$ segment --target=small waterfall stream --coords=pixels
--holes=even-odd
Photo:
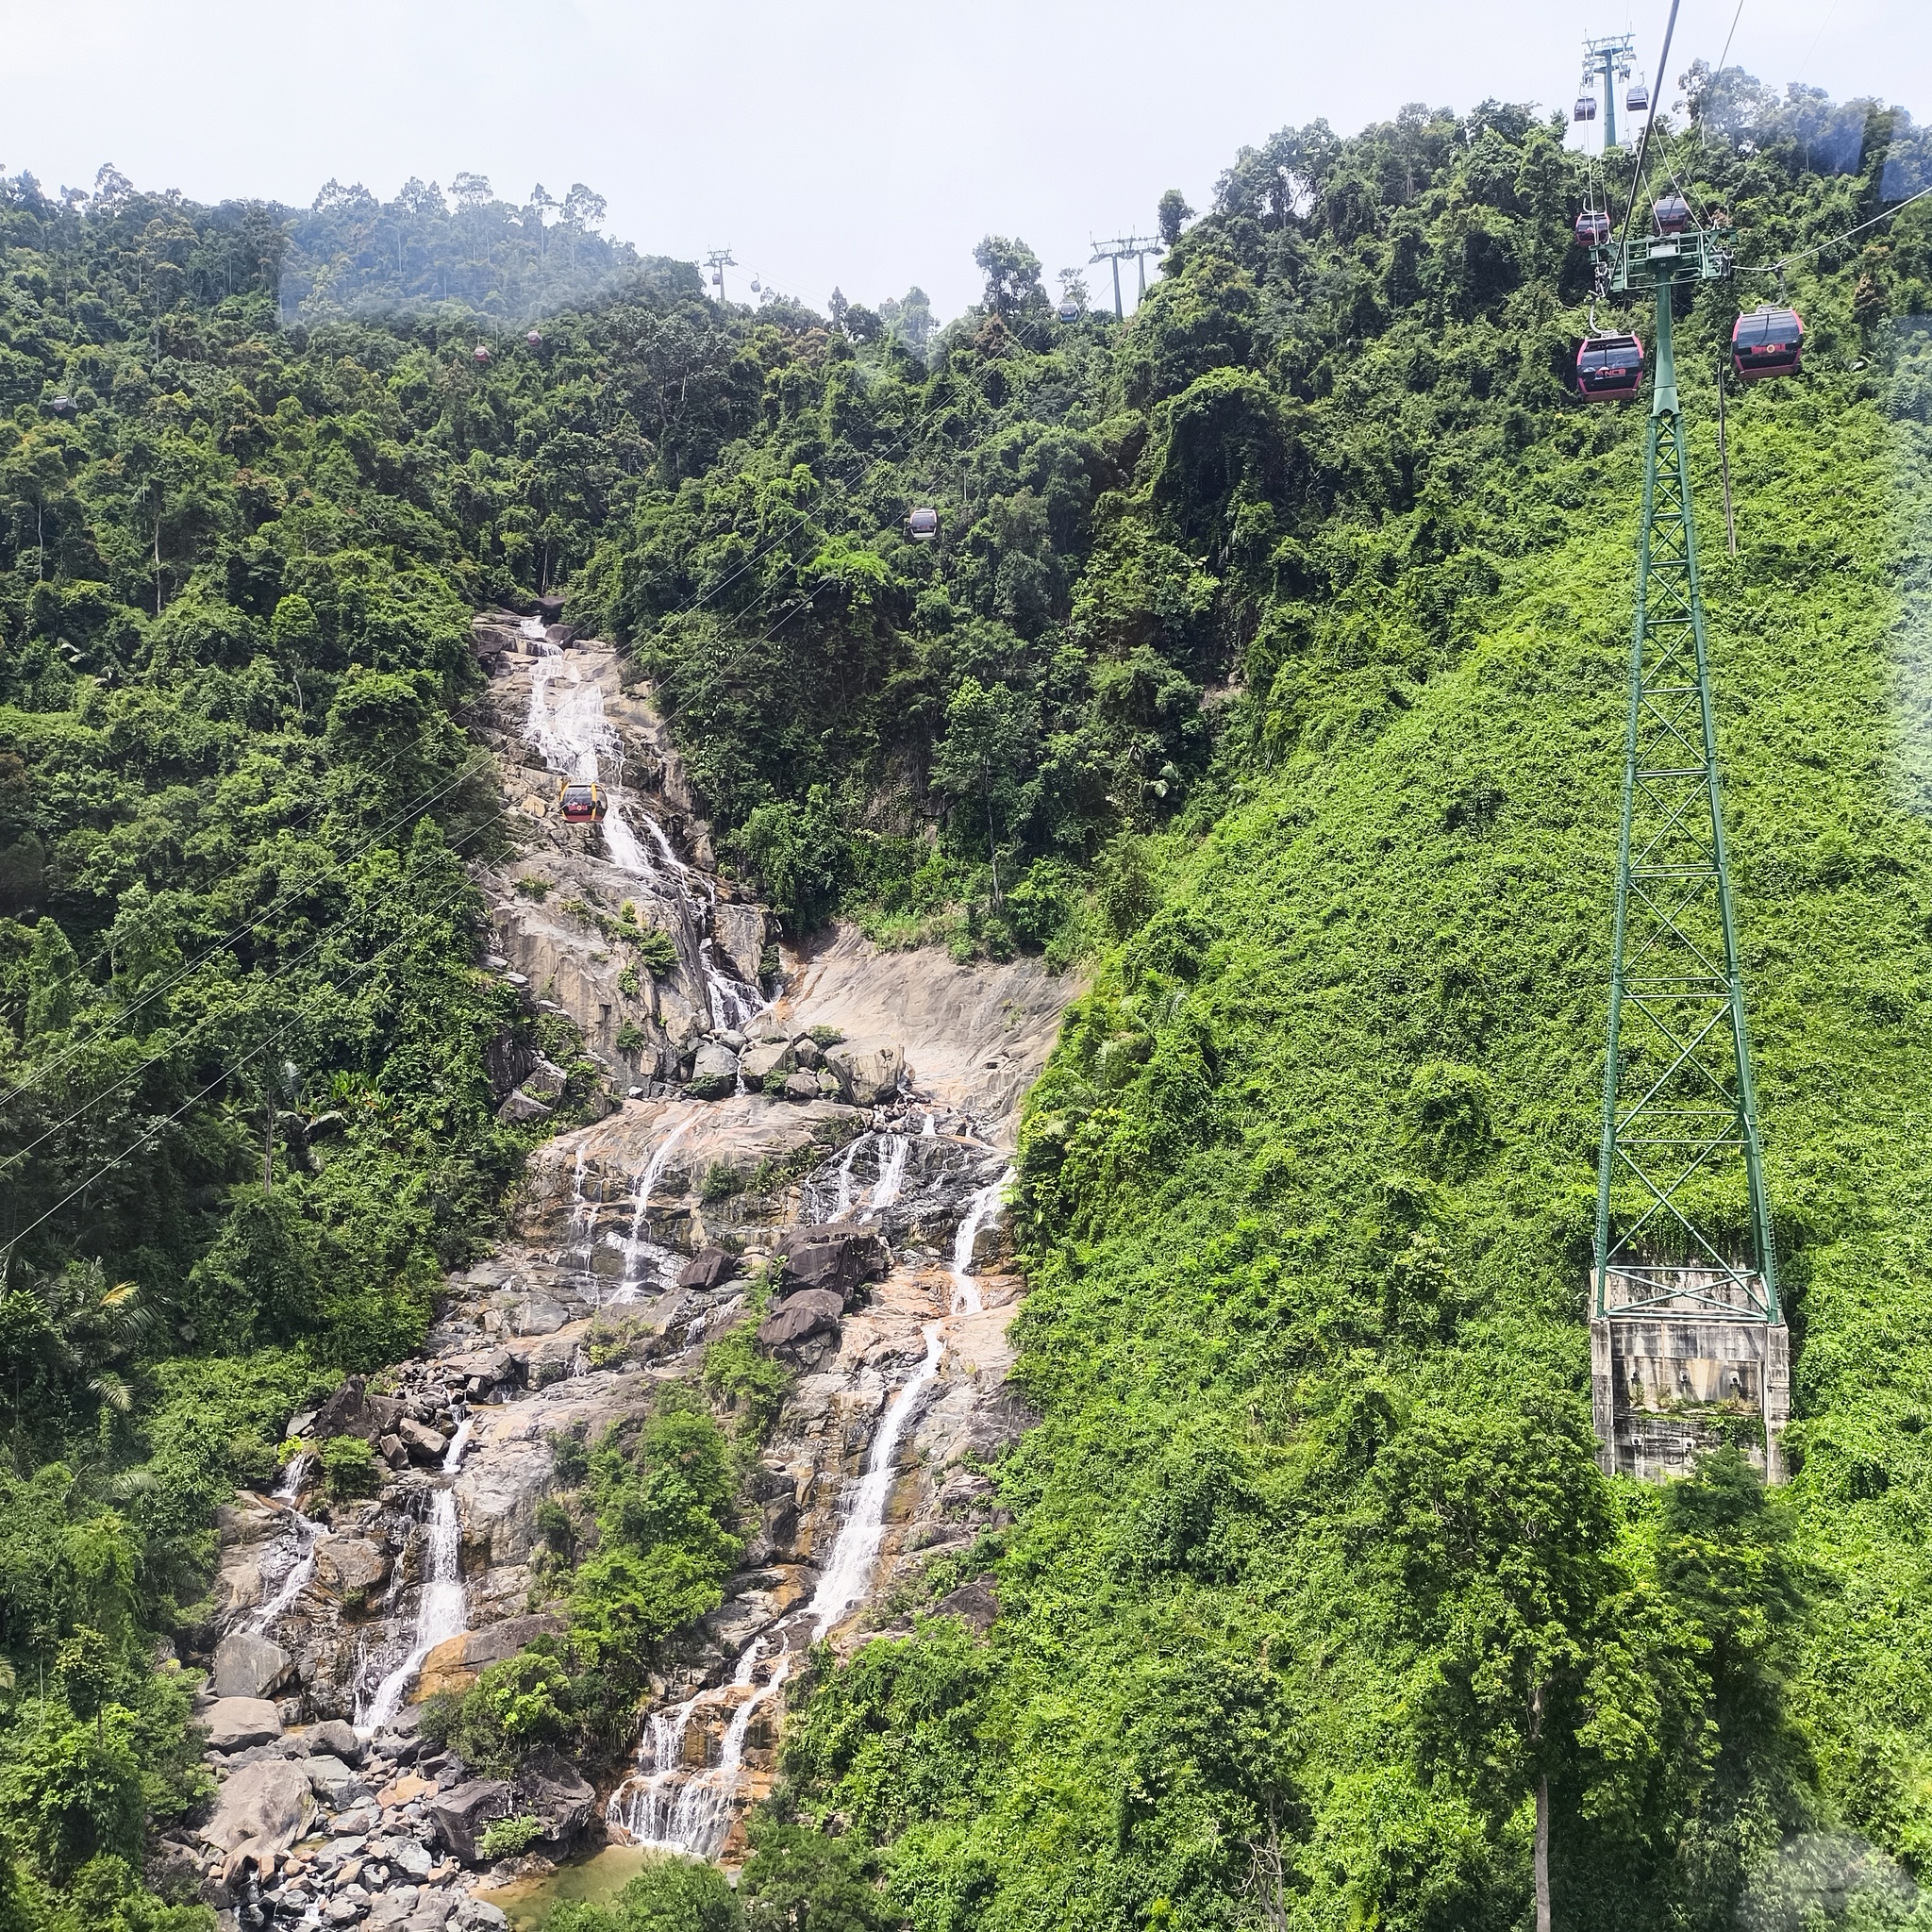
[[[302,1480],[311,1457],[306,1451],[291,1457],[280,1486],[273,1492],[274,1499],[286,1505],[295,1531],[295,1552],[290,1567],[275,1592],[248,1621],[246,1627],[261,1633],[273,1629],[314,1575],[316,1547],[326,1533],[325,1526],[305,1515],[297,1506]]]
[[[793,1653],[780,1634],[767,1630],[742,1651],[729,1687],[706,1690],[649,1716],[633,1773],[609,1799],[606,1817],[639,1844],[707,1858],[716,1857],[734,1823],[746,1740],[757,1713],[779,1693],[790,1674]],[[859,1482],[852,1492],[824,1571],[799,1621],[808,1625],[810,1642],[824,1639],[865,1596],[881,1546],[901,1448],[943,1362],[947,1320],[922,1324],[924,1356],[887,1408],[873,1440]],[[953,1315],[978,1313],[983,1306],[973,1274],[973,1255],[980,1233],[999,1216],[1009,1170],[970,1196],[955,1235],[951,1272]],[[884,1134],[879,1174],[866,1213],[891,1205],[903,1181],[909,1137]],[[689,1736],[693,1721],[704,1708],[728,1703],[732,1714],[720,1737],[716,1763],[689,1764]],[[834,1221],[849,1213],[855,1141],[841,1163]],[[781,1636],[780,1647],[767,1656],[774,1634]]]
[[[602,766],[607,760],[616,768],[601,833],[610,862],[659,894],[680,898],[700,928],[699,967],[714,1028],[741,1028],[768,1005],[761,991],[718,963],[708,929],[717,891],[713,880],[680,858],[661,824],[649,811],[637,808],[649,852],[627,817],[620,740],[605,714],[603,691],[544,635],[539,619],[524,619],[522,628],[539,652],[525,726],[525,738],[539,750],[549,769],[567,778],[602,782]],[[553,697],[553,687],[568,685],[567,694]]]
[[[654,1150],[638,1180],[631,1228],[619,1286],[610,1298],[613,1305],[637,1301],[641,1291],[641,1276],[638,1263],[643,1245],[643,1229],[650,1198],[667,1165],[673,1148],[694,1122],[690,1117],[675,1125]]]
[[[460,1526],[453,1485],[473,1427],[471,1417],[463,1415],[445,1451],[442,1471],[446,1480],[434,1491],[425,1531],[425,1561],[416,1626],[410,1651],[378,1683],[365,1704],[359,1701],[354,1726],[363,1737],[374,1735],[394,1717],[425,1659],[437,1645],[468,1629],[467,1601],[460,1574]]]

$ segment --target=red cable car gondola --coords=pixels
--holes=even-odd
[[[921,507],[913,508],[908,519],[908,533],[915,541],[928,541],[937,536],[940,526],[940,521],[937,510],[929,507]]]
[[[473,352],[473,358],[478,365],[487,364],[491,360],[491,353],[487,345],[478,342]]]
[[[593,824],[601,822],[607,815],[608,804],[603,789],[593,781],[567,780],[560,789],[559,794],[563,818],[567,824],[575,825]]]
[[[1691,214],[1688,204],[1683,195],[1674,192],[1657,199],[1653,206],[1653,212],[1658,234],[1665,236],[1678,235],[1688,231],[1691,225]]]
[[[1575,369],[1577,393],[1586,401],[1621,400],[1635,396],[1641,385],[1644,358],[1641,342],[1635,335],[1588,336],[1578,348]]]
[[[1805,325],[1797,310],[1766,304],[1737,317],[1731,341],[1734,372],[1742,382],[1749,383],[1772,377],[1792,375],[1800,373]]]
[[[1609,217],[1606,212],[1587,209],[1576,215],[1574,225],[1574,234],[1577,244],[1596,248],[1607,246],[1610,239],[1611,227]]]

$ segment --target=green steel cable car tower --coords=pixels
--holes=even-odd
[[[1604,145],[1606,150],[1618,146],[1616,112],[1616,80],[1627,78],[1632,70],[1634,41],[1629,34],[1586,41],[1583,60],[1583,85],[1587,90],[1601,79],[1604,102]]]
[[[1725,844],[1695,528],[1673,344],[1673,297],[1679,285],[1726,278],[1730,263],[1711,236],[1687,225],[1682,232],[1624,239],[1607,265],[1613,291],[1652,295],[1657,322],[1653,399],[1646,438],[1622,805],[1593,1273],[1592,1345],[1598,1430],[1607,1467],[1652,1477],[1684,1473],[1720,1437],[1710,1426],[1723,1409],[1762,1413],[1766,1474],[1780,1474],[1776,1438],[1789,1410],[1789,1348],[1779,1308],[1773,1232],[1765,1189]]]

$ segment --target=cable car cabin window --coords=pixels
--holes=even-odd
[[[1612,336],[1588,339],[1579,347],[1576,363],[1577,391],[1586,400],[1618,400],[1637,394],[1641,383],[1644,358],[1641,341],[1633,336]]]
[[[1732,341],[1734,372],[1745,383],[1800,373],[1805,325],[1796,310],[1766,306],[1740,315],[1734,325]]]
[[[1607,246],[1610,238],[1610,223],[1607,212],[1585,210],[1575,218],[1574,234],[1577,244],[1591,248]]]

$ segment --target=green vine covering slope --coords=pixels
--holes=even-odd
[[[983,1642],[945,1620],[799,1679],[780,1790],[741,1896],[666,1880],[632,1915],[966,1924],[1514,1926],[1525,1914],[1532,1791],[1549,1781],[1559,1924],[1723,1925],[1788,1833],[1855,1830],[1921,1872],[1932,1816],[1920,1557],[1928,1361],[1920,1172],[1932,879],[1925,844],[1923,640],[1932,491],[1932,233],[1922,207],[1792,271],[1810,331],[1806,378],[1732,400],[1741,556],[1718,544],[1710,376],[1739,289],[1705,291],[1681,323],[1751,1001],[1797,1353],[1796,1482],[1768,1498],[1734,1457],[1665,1495],[1603,1480],[1591,1455],[1582,1322],[1640,418],[1567,393],[1588,270],[1568,231],[1586,179],[1557,125],[1496,103],[1336,136],[1318,123],[1241,155],[1132,325],[1057,318],[1024,243],[987,238],[987,302],[927,342],[923,297],[834,316],[711,306],[689,266],[631,260],[485,195],[206,208],[110,178],[75,206],[17,176],[0,193],[0,1913],[23,1924],[190,1929],[205,1916],[142,1889],[143,1846],[205,1795],[182,1672],[153,1663],[207,1586],[214,1507],[237,1481],[266,1481],[286,1417],[321,1387],[415,1346],[439,1276],[486,1241],[528,1138],[495,1123],[486,1050],[525,1024],[483,974],[465,860],[507,837],[465,729],[471,608],[564,586],[574,620],[620,636],[658,688],[729,858],[801,929],[841,908],[885,941],[1097,963],[1027,1114],[1022,1152],[1023,1378],[1043,1419],[997,1474],[1015,1525],[927,1578],[992,1573],[1004,1612]],[[1668,158],[1757,261],[1866,222],[1932,177],[1905,115],[1692,72],[1696,117]],[[552,245],[611,292],[522,337]],[[281,325],[301,313],[432,303],[423,316]],[[487,232],[494,288],[438,279]],[[736,1544],[722,1488],[700,1512],[715,1568]],[[937,541],[908,541],[914,505],[940,509]]]

